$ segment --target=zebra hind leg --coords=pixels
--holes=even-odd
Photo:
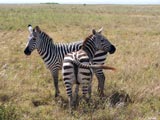
[[[91,83],[88,87],[88,95],[89,99],[91,99],[92,87]]]
[[[71,93],[70,95],[67,96],[69,96],[68,101],[69,99],[69,108],[70,114],[73,114],[73,109],[75,108],[74,103],[73,97]]]
[[[72,93],[72,84],[69,82],[66,81],[68,80],[64,81],[66,87],[66,91],[68,96],[69,106],[69,110],[72,115],[73,112],[73,107],[74,105]]]
[[[79,98],[78,94],[79,90],[79,84],[76,84],[74,97],[73,100],[75,109],[76,107],[77,109],[77,107],[79,104]]]
[[[89,90],[90,90],[88,85],[83,85],[82,88],[82,92],[84,100],[85,98],[85,100],[87,104],[90,98],[90,95]],[[88,97],[87,95],[88,92]]]
[[[70,114],[73,114],[73,102],[72,95],[70,95],[68,99],[69,103],[69,110]]]
[[[84,113],[88,112],[89,109],[90,111],[90,105],[91,95],[90,97],[91,94],[89,92],[90,86],[88,85],[83,85],[82,88],[82,93],[83,95],[81,103],[83,110]]]

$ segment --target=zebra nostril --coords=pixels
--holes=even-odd
[[[111,44],[109,53],[112,54],[116,51],[116,49],[114,45],[112,45]]]
[[[30,55],[31,53],[31,52],[28,47],[24,50],[24,54],[26,55]]]

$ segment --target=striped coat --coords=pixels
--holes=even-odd
[[[25,54],[27,55],[31,55],[32,51],[33,51],[36,49],[43,60],[47,67],[50,71],[52,75],[55,89],[55,96],[57,96],[59,95],[58,78],[59,78],[58,73],[61,68],[64,57],[66,54],[81,49],[82,45],[82,41],[75,42],[67,44],[54,44],[54,42],[51,37],[44,32],[40,30],[40,29],[37,25],[33,30],[31,25],[28,26],[30,34],[28,40],[28,42],[24,51]],[[105,52],[101,50],[97,51],[95,56],[93,59],[93,64],[104,64],[106,57],[108,52]],[[98,86],[98,90],[103,94],[104,85],[105,77],[103,72],[102,69],[97,69],[95,72],[99,82]]]
[[[114,70],[114,68],[106,66],[100,65],[92,65],[93,63],[93,59],[97,50],[102,50],[106,52],[113,52],[115,51],[115,47],[103,36],[100,33],[93,30],[93,34],[86,38],[87,39],[83,42],[82,49],[76,52],[68,53],[64,58],[62,70],[63,75],[63,79],[66,87],[66,91],[69,97],[70,109],[74,106],[74,103],[76,103],[78,97],[79,85],[82,85],[82,90],[83,96],[87,97],[86,96],[87,92],[89,96],[88,96],[90,99],[91,95],[91,84],[93,76],[93,69],[109,69]],[[75,83],[76,85],[76,87],[74,97],[73,95],[72,88]]]

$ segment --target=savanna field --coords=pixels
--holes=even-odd
[[[34,5],[0,5],[0,120],[160,120],[160,6],[151,6],[147,5],[143,6],[133,5],[70,5],[48,4],[36,4]],[[85,103],[81,102],[78,108],[73,115],[69,115],[67,97],[64,84],[62,78],[61,71],[59,74],[60,78],[59,83],[60,92],[63,99],[56,99],[54,96],[54,88],[52,78],[50,72],[46,68],[42,60],[36,50],[28,57],[24,55],[24,51],[29,33],[27,28],[28,24],[32,24],[33,27],[37,25],[50,36],[52,37],[55,43],[64,43],[76,41],[83,39],[90,35],[93,28],[97,30],[103,26],[103,34],[116,46],[117,50],[115,53],[107,56],[106,64],[117,68],[116,72],[109,71],[105,71],[106,80],[105,83],[105,97],[103,100],[98,97],[97,88],[97,80],[94,76],[93,83],[92,102],[90,106],[85,105]],[[117,106],[113,107],[109,106],[109,96],[116,92],[128,94],[131,100],[131,102],[124,106]]]

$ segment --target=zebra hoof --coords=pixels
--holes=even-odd
[[[55,94],[55,98],[57,98],[59,95],[60,94]]]
[[[59,96],[60,92],[58,89],[58,93],[56,90],[55,94],[55,98]]]
[[[98,91],[99,97],[101,98],[105,97],[105,95],[103,91]]]
[[[102,97],[104,96],[103,88],[102,90],[99,86],[97,90],[99,96]]]

